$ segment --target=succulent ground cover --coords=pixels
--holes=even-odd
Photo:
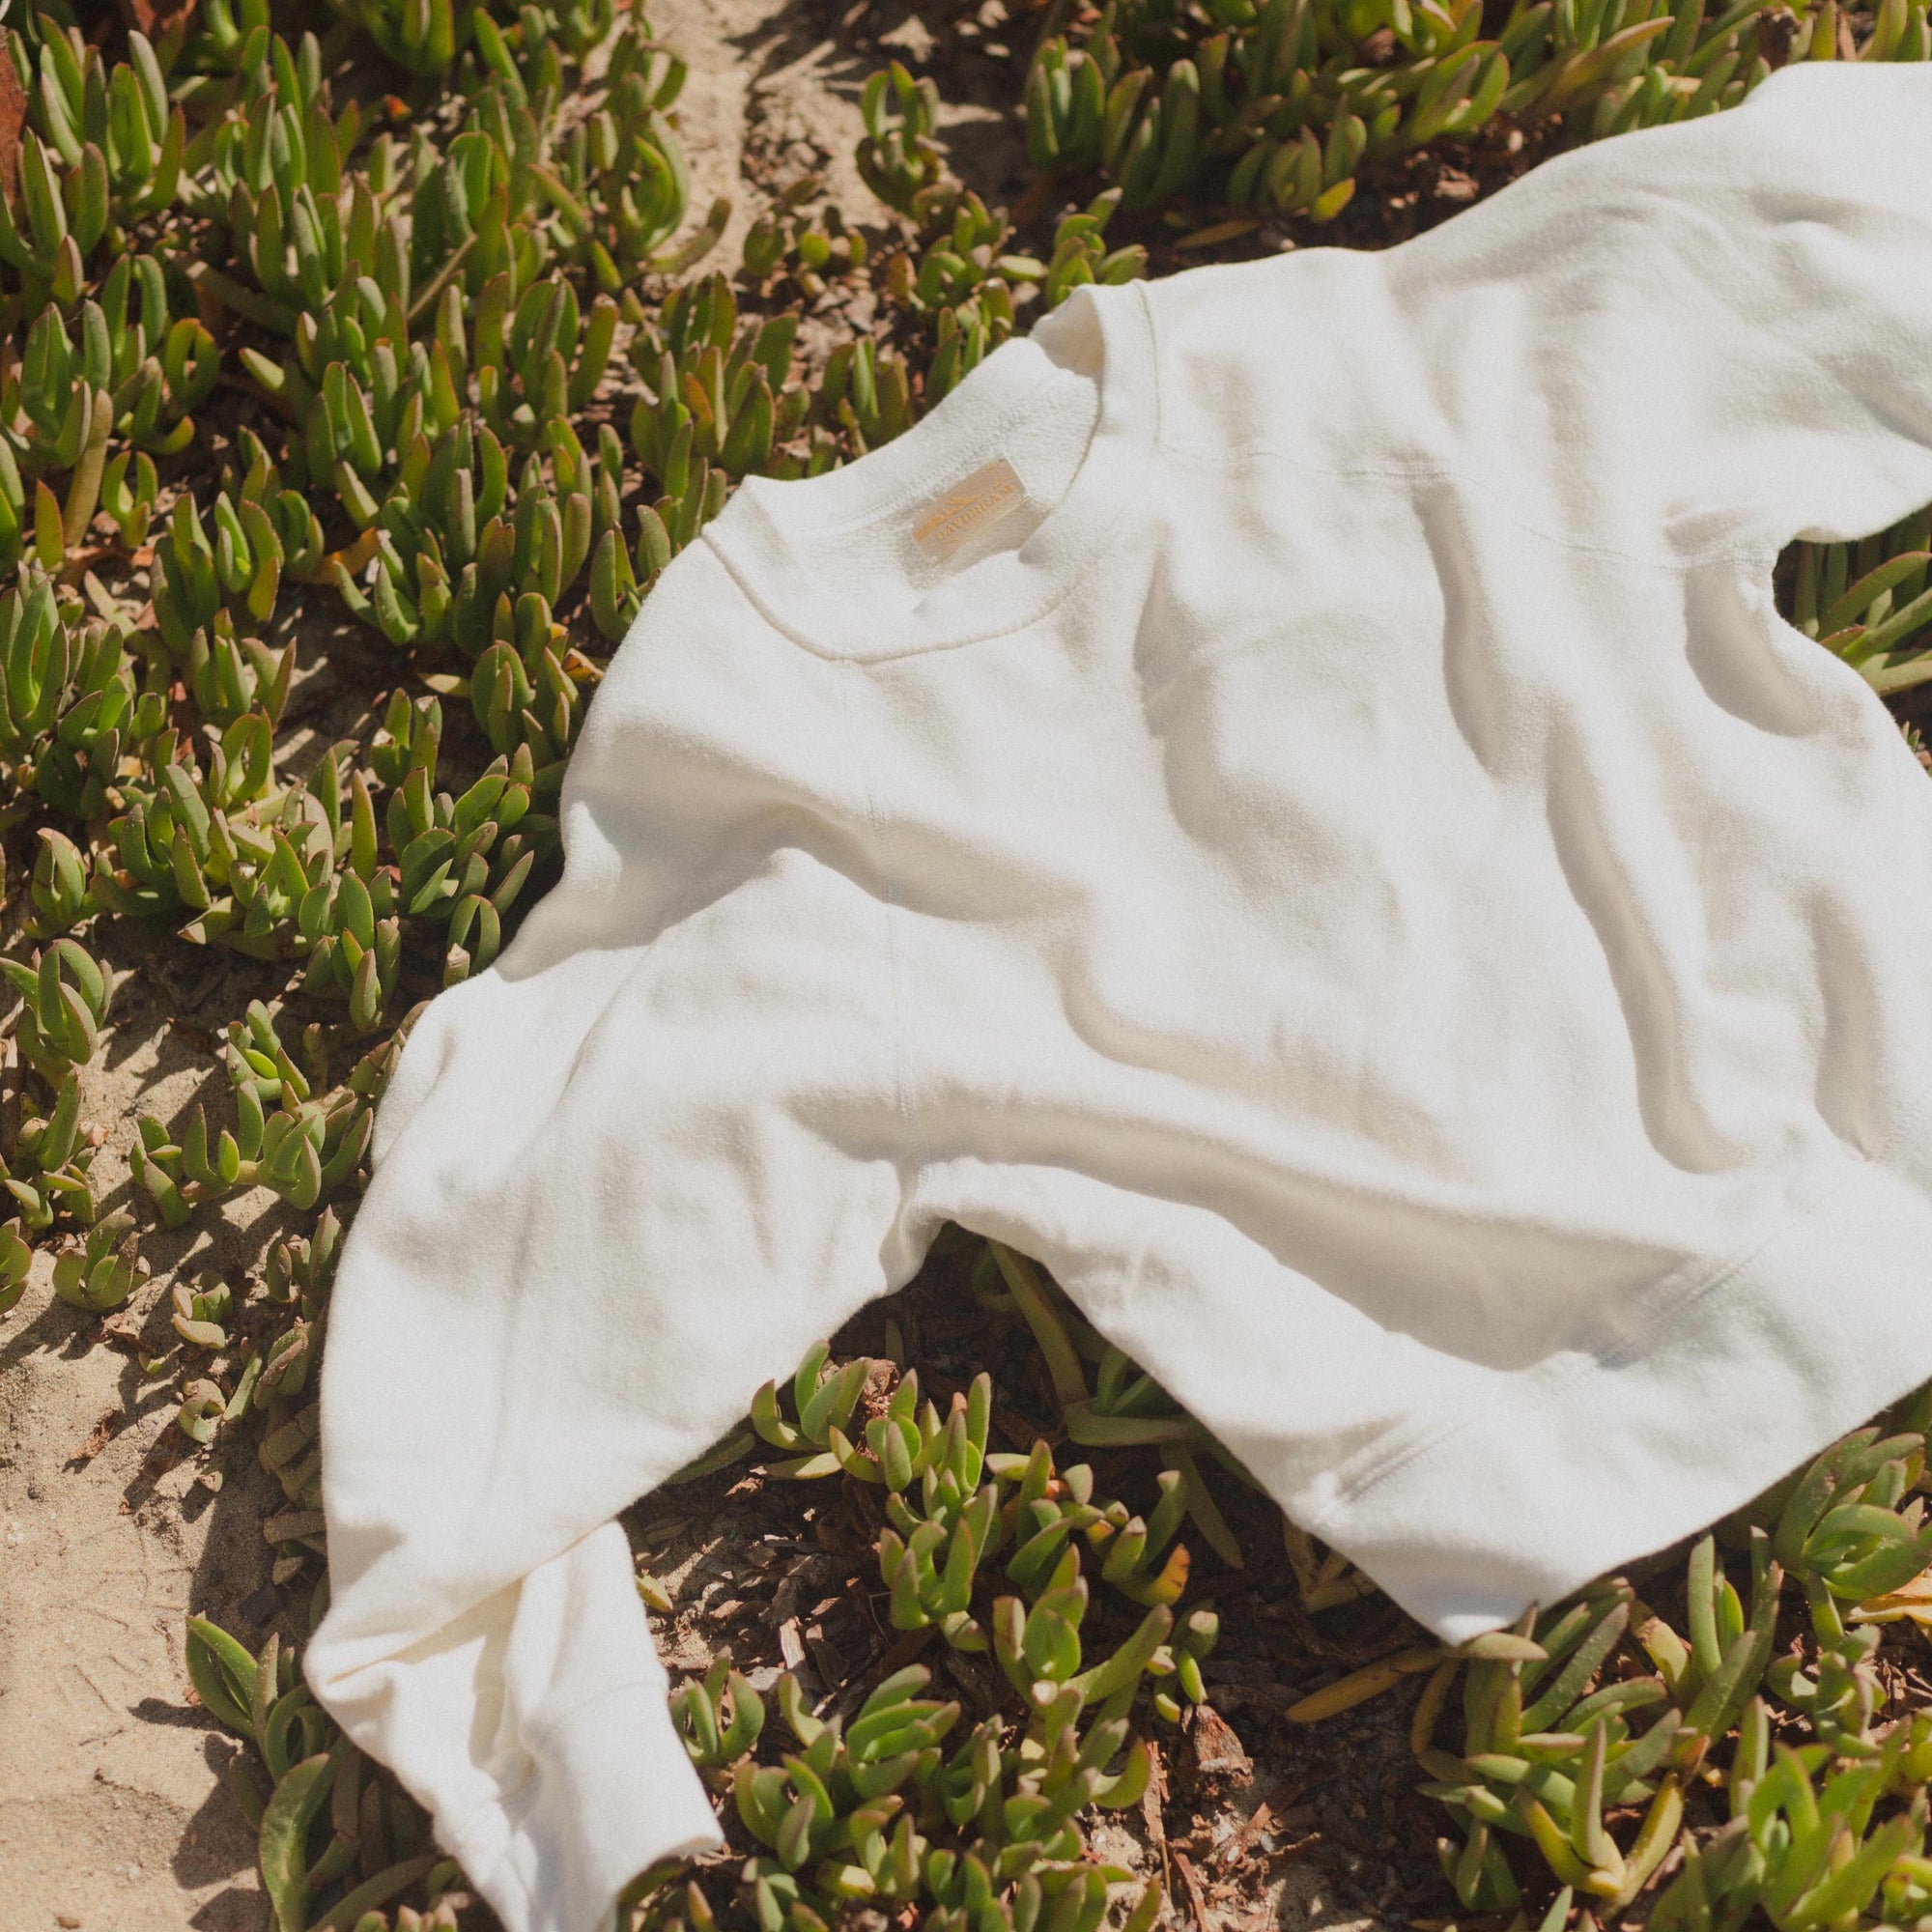
[[[275,1932],[380,1932],[487,1921],[407,1797],[338,1736],[299,1683],[298,1647],[327,1601],[314,1399],[333,1263],[361,1181],[374,1108],[419,1003],[490,963],[555,870],[557,787],[605,663],[656,576],[750,474],[810,474],[887,441],[1073,287],[1304,245],[1395,242],[1567,145],[1728,107],[1787,59],[1932,57],[1925,0],[1850,11],[1639,0],[1072,0],[921,8],[889,60],[862,5],[836,18],[860,52],[859,204],[767,156],[741,210],[693,197],[677,126],[685,66],[640,10],[612,0],[353,0],[22,5],[0,61],[0,963],[9,1001],[0,1079],[0,1315],[50,1291],[67,1349],[118,1349],[172,1418],[150,1462],[265,1480],[266,1629],[193,1615],[178,1631],[203,1721],[235,1740],[229,1775]],[[640,1582],[677,1682],[676,1719],[732,1833],[728,1853],[633,1886],[635,1925],[1052,1932],[1356,1916],[1422,1926],[1851,1929],[1932,1918],[1932,1684],[1920,1675],[1932,1547],[1919,1497],[1932,1396],[1907,1402],[1700,1540],[1452,1652],[1427,1638],[1341,1558],[1289,1526],[1220,1446],[1094,1332],[1027,1258],[950,1229],[913,1287],[773,1378],[738,1434],[631,1514]],[[1777,567],[1779,608],[1911,717],[1932,668],[1932,507],[1853,545],[1796,545]],[[111,1151],[86,1098],[128,1011],[167,1012],[198,1073]],[[1029,169],[1013,194],[948,158],[942,104],[959,97],[1003,109]],[[202,1240],[242,1201],[266,1202],[241,1248]]]

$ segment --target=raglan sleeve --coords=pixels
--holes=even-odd
[[[670,650],[634,632],[595,698],[563,797],[566,872],[497,965],[432,1000],[409,1038],[378,1115],[372,1181],[350,1225],[329,1302],[319,1399],[330,1603],[303,1656],[307,1684],[358,1747],[390,1767],[432,1814],[435,1834],[513,1932],[592,1932],[611,1926],[617,1892],[646,1865],[721,1842],[713,1807],[674,1727],[619,1513],[733,1428],[755,1391],[867,1301],[904,1284],[920,1256],[902,1222],[908,1179],[893,1088],[893,1018],[862,852],[839,846],[849,760],[824,682],[750,642],[708,689],[702,612]],[[673,597],[655,614],[666,625],[692,612]]]
[[[1384,259],[1413,365],[1425,372],[1415,406],[1458,472],[1476,472],[1508,491],[1523,519],[1581,547],[1670,559],[1774,554],[1799,535],[1832,541],[1879,531],[1932,499],[1932,64],[1818,61],[1776,70],[1732,109],[1574,146]]]

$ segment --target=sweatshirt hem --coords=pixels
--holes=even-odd
[[[1451,1642],[1510,1623],[1532,1603],[1552,1603],[1607,1571],[1695,1533],[1746,1503],[1808,1457],[1932,1376],[1932,1301],[1923,1277],[1932,1247],[1932,1196],[1897,1168],[1863,1162],[1763,1240],[1658,1310],[1646,1333],[1629,1346],[1574,1357],[1562,1372],[1494,1377],[1490,1387],[1433,1431],[1386,1454],[1344,1488],[1304,1490],[1292,1513],[1373,1576],[1410,1613]]]

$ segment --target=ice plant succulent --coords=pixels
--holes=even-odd
[[[1332,236],[1372,187],[1422,147],[1451,161],[1516,132],[1547,146],[1726,110],[1783,58],[1927,59],[1924,0],[1782,14],[1691,0],[1223,0],[1196,9],[1134,0],[1045,17],[1020,102],[1041,185],[1009,213],[952,174],[936,83],[909,59],[861,82],[858,167],[879,205],[830,209],[809,176],[753,210],[736,273],[694,274],[727,231],[729,205],[694,208],[676,126],[684,65],[621,0],[332,0],[327,32],[268,0],[207,0],[152,31],[94,32],[64,0],[39,0],[4,23],[25,116],[0,242],[0,814],[23,922],[0,965],[17,1001],[4,1123],[0,1313],[21,1300],[43,1243],[55,1293],[90,1316],[135,1304],[148,1277],[135,1217],[200,1232],[243,1186],[273,1189],[279,1221],[260,1289],[192,1271],[156,1285],[183,1387],[176,1441],[217,1462],[245,1436],[284,1494],[269,1537],[277,1582],[313,1571],[322,1547],[315,1388],[333,1257],[412,1003],[495,964],[554,863],[567,765],[604,665],[653,583],[749,476],[809,477],[901,436],[1002,344],[1080,287],[1140,275],[1163,234]],[[1088,1932],[1105,1917],[1108,1868],[1083,1857],[1085,1805],[1134,1802],[1144,1738],[1202,1701],[1218,1624],[1202,1577],[1255,1561],[1246,1472],[1018,1254],[988,1246],[971,1291],[1036,1339],[1059,1430],[1052,1448],[1006,1435],[990,1378],[814,1350],[696,1470],[765,1454],[763,1472],[858,1488],[888,1627],[977,1655],[1008,1704],[974,1727],[902,1674],[833,1727],[781,1688],[778,1722],[729,1665],[680,1691],[680,1720],[700,1760],[751,1807],[739,1922],[813,1932],[861,1898],[920,1915],[928,1932]],[[1469,1913],[1561,1881],[1552,1918],[1651,1899],[1662,1932],[1762,1916],[1788,1931],[1932,1917],[1922,1724],[1889,1732],[1880,1633],[1923,1611],[1932,1537],[1918,1507],[1925,1415],[1910,1407],[1842,1444],[1690,1553],[1675,1624],[1614,1578],[1474,1646],[1406,1645],[1315,1691],[1289,1715],[1309,1722],[1420,1681],[1419,1748],[1454,1825],[1445,1878]],[[355,1932],[453,1918],[421,1821],[304,1701],[287,1649],[253,1656],[203,1624],[189,1646],[204,1705],[245,1737],[267,1782],[243,1788],[278,1924]],[[140,1122],[130,1203],[98,1223],[88,1099],[122,962],[174,935],[227,960],[240,992],[217,1013],[217,1096]],[[1780,609],[1884,693],[1918,684],[1932,666],[1932,523],[1923,509],[1859,542],[1796,544],[1777,576]],[[334,713],[291,621],[298,609],[354,619],[385,699]],[[1345,1614],[1368,1579],[1284,1521],[1285,1551],[1307,1615]],[[642,1918],[702,1932],[734,1908],[654,1879]],[[1803,1597],[1808,1635],[1777,1656],[1770,1619]],[[1151,1886],[1123,1910],[1143,1932],[1161,1903]]]

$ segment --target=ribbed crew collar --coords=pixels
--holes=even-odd
[[[807,649],[835,658],[875,662],[1007,632],[1042,618],[1074,586],[1137,494],[1151,457],[1158,418],[1152,325],[1143,283],[1079,288],[1029,333],[1002,344],[908,432],[842,468],[806,479],[747,478],[703,536],[767,621]],[[907,609],[901,584],[896,605],[867,597],[865,582],[828,572],[814,559],[826,543],[912,513],[1001,454],[1001,440],[1050,379],[1068,370],[1090,376],[1097,388],[1098,414],[1068,486],[1020,546],[985,555],[933,584]]]

